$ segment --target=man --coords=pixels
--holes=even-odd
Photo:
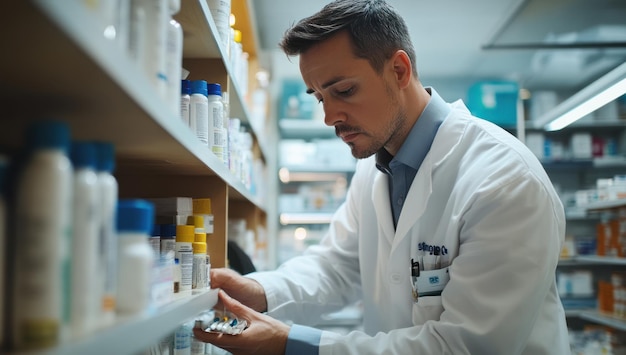
[[[344,204],[336,212],[325,239],[302,256],[291,259],[275,271],[240,276],[226,270],[212,271],[212,286],[222,288],[220,300],[228,310],[249,322],[249,328],[237,337],[194,330],[195,336],[237,354],[561,354],[570,353],[564,313],[556,288],[555,273],[565,228],[563,207],[540,163],[521,142],[495,125],[471,115],[461,101],[446,104],[433,88],[424,88],[418,79],[413,48],[404,22],[397,12],[382,0],[337,0],[309,18],[303,19],[287,32],[280,46],[289,55],[300,55],[300,71],[309,91],[324,107],[326,125],[334,126],[337,134],[360,160]],[[315,324],[321,314],[332,311],[361,298],[364,306],[364,331],[341,335],[297,324]],[[291,320],[290,326],[275,319]]]

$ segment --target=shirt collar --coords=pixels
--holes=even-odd
[[[417,170],[423,161],[430,148],[439,127],[451,110],[447,104],[432,87],[425,87],[431,97],[425,108],[412,128],[404,143],[403,143],[395,157],[382,148],[376,153],[376,165],[379,170],[386,174],[390,174],[390,165],[403,164]]]

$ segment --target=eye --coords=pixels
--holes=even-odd
[[[337,95],[345,97],[351,96],[352,95],[354,91],[354,87],[351,87],[345,90],[339,90],[337,91]]]

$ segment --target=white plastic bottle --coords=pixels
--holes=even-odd
[[[190,101],[191,89],[189,80],[181,80],[181,89],[180,108],[180,112],[181,118],[185,125],[190,126]]]
[[[155,88],[158,94],[161,98],[166,99],[167,95],[166,55],[166,44],[167,28],[169,20],[167,0],[141,0],[140,5],[144,10],[145,14],[145,19],[144,23],[146,27],[143,31],[144,36],[143,43],[144,53],[141,57],[143,58],[143,68],[148,78]]]
[[[209,115],[208,111],[207,82],[203,80],[191,80],[190,114],[189,113],[190,126],[192,130],[203,144],[209,146],[209,141],[208,134],[209,130],[208,121]]]
[[[130,7],[129,11],[130,21],[129,27],[128,50],[129,57],[139,67],[144,65],[146,51],[145,46],[146,35],[145,33],[147,25],[145,24],[146,18],[146,12],[142,3],[143,0],[130,0]]]
[[[176,243],[175,258],[178,262],[180,267],[180,275],[181,275],[179,287],[179,293],[189,293],[192,288],[193,256],[193,251],[192,244],[194,241],[195,227],[191,225],[176,225]]]
[[[207,85],[208,97],[207,95],[208,105],[208,144],[215,156],[222,161],[224,161],[225,133],[224,126],[223,106],[221,94],[221,86],[217,83],[211,83]]]
[[[151,234],[149,238],[149,243],[152,249],[155,256],[155,262],[159,260],[160,256],[161,231],[161,225],[159,224],[154,224],[152,228]]]
[[[72,242],[72,263],[70,325],[72,339],[78,339],[94,331],[99,314],[100,304],[97,289],[98,259],[99,227],[97,211],[99,201],[98,178],[96,172],[96,148],[92,143],[81,141],[75,141],[71,147],[70,156],[74,170],[74,178],[72,216],[73,233]]]
[[[96,151],[98,163],[97,170],[99,193],[98,213],[99,217],[99,240],[98,273],[93,276],[98,278],[98,291],[101,299],[100,326],[111,325],[115,320],[117,262],[116,211],[118,199],[118,183],[113,174],[115,163],[115,155],[114,146],[108,142],[96,142]]]
[[[225,50],[228,51],[228,47],[230,39],[230,24],[231,4],[231,0],[207,0],[208,5],[212,15],[214,21],[218,31],[218,34],[223,45]]]
[[[13,346],[15,350],[28,350],[45,348],[57,345],[61,340],[63,329],[67,323],[67,305],[63,303],[69,297],[69,292],[64,285],[69,285],[69,246],[71,235],[71,223],[72,167],[67,154],[70,142],[70,127],[63,122],[45,121],[36,123],[28,130],[26,140],[30,154],[19,179],[17,188],[15,212],[16,216],[13,274],[13,303],[10,308],[12,314]]]
[[[230,160],[230,132],[229,128],[230,124],[230,106],[229,93],[226,91],[222,91],[223,119],[222,119],[224,135],[224,141],[223,156],[224,164],[229,168]]]
[[[154,205],[146,200],[132,199],[128,200],[124,199],[119,201],[117,208],[118,261],[117,290],[117,301],[116,310],[119,315],[129,315],[140,314],[150,308],[152,275],[155,256],[148,240],[154,221]]]
[[[181,26],[172,16],[180,11],[180,0],[168,0],[168,6],[169,12],[166,36],[166,65],[167,87],[167,100],[172,108],[172,112],[178,112],[181,104],[181,98],[180,94],[181,90],[183,45],[183,30]]]
[[[206,289],[208,285],[207,284],[208,277],[207,273],[206,258],[207,254],[206,253],[207,247],[206,242],[192,242],[193,254],[193,259],[192,282],[192,289],[198,291],[202,291]]]

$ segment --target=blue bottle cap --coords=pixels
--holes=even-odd
[[[176,225],[174,224],[162,224],[161,227],[161,238],[164,239],[171,239],[175,238],[176,234]]]
[[[161,235],[161,225],[159,224],[155,224],[153,225],[152,234],[150,234],[154,237],[160,237]]]
[[[149,234],[152,230],[154,219],[154,205],[149,201],[138,199],[123,199],[118,202],[117,209],[117,228],[118,232],[135,232]]]
[[[113,172],[115,165],[115,149],[113,144],[109,142],[95,142],[94,144],[96,149],[97,165],[97,171]]]
[[[183,94],[191,95],[192,91],[191,90],[191,85],[190,80],[183,79],[182,81],[181,79],[181,94],[185,95]]]
[[[191,93],[194,94],[201,94],[205,96],[207,96],[208,95],[207,90],[207,82],[203,80],[194,80],[190,82],[191,89]]]
[[[96,148],[93,143],[85,141],[73,141],[71,145],[70,154],[70,158],[72,162],[74,168],[87,168],[96,169],[97,163]]]
[[[31,150],[42,149],[60,149],[67,154],[70,143],[70,129],[68,124],[60,121],[47,120],[33,123],[27,130],[26,135],[26,142],[28,143]]]
[[[208,95],[214,95],[221,96],[221,85],[218,83],[211,83],[207,85]]]

